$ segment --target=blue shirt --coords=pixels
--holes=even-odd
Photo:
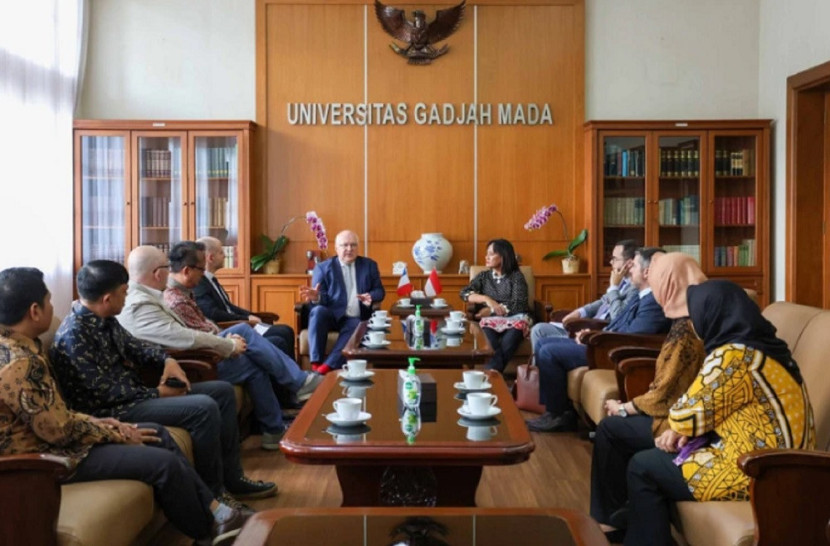
[[[162,368],[166,357],[165,352],[159,347],[137,339],[127,332],[114,317],[101,318],[76,301],[57,331],[50,353],[55,374],[68,404],[73,410],[100,417],[112,416],[117,418],[142,401],[158,397],[158,390],[144,385],[137,369],[145,367]]]

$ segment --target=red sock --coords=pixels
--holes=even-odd
[[[324,375],[332,371],[332,368],[325,364],[320,364],[315,371],[319,374]]]
[[[321,366],[321,364],[317,362],[313,362],[310,364],[312,371],[317,372],[319,367]]]

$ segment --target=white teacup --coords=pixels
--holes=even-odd
[[[357,359],[352,359],[354,360],[349,360],[343,365],[342,370],[345,371],[347,376],[361,377],[365,374],[367,365],[367,360]]]
[[[445,299],[443,298],[434,298],[433,301],[433,305],[437,307],[443,307],[447,305]]]
[[[385,340],[385,332],[381,330],[382,331],[375,331],[369,332],[363,337],[363,342],[373,345],[378,345],[382,344]]]
[[[380,319],[384,321],[386,321],[388,317],[388,311],[384,310],[377,310],[372,313],[373,320],[374,319]]]
[[[384,328],[388,326],[387,318],[381,317],[373,317],[369,321],[369,325],[375,328]]]
[[[463,379],[465,386],[469,389],[479,389],[484,385],[486,377],[485,373],[483,371],[473,370],[468,370],[463,372]]]
[[[411,298],[400,298],[398,301],[398,305],[401,306],[406,307],[410,306],[411,302]]]
[[[362,405],[362,399],[358,398],[341,398],[333,402],[333,406],[340,419],[352,421],[356,420],[359,416]]]
[[[497,426],[468,426],[466,436],[468,440],[475,441],[484,441],[489,440],[497,434]]]
[[[446,327],[451,330],[461,330],[463,327],[462,321],[450,318],[446,322]]]
[[[464,317],[464,312],[462,311],[450,311],[449,315],[449,319],[458,321],[462,321]]]
[[[461,346],[463,339],[462,337],[452,337],[448,336],[446,339],[446,346],[451,347],[457,347]]]
[[[476,415],[487,415],[490,411],[491,408],[495,406],[498,400],[498,396],[488,393],[469,393],[466,398],[468,407],[471,414]]]

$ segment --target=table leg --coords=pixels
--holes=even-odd
[[[482,466],[408,466],[358,465],[338,465],[336,469],[343,496],[342,506],[373,506],[396,505],[446,506],[475,506],[475,496],[482,472]],[[389,490],[399,486],[402,482],[410,497],[402,501],[396,500],[401,496]],[[411,486],[406,488],[406,480],[410,481]],[[413,494],[418,499],[412,499]]]

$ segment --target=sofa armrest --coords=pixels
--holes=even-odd
[[[540,300],[533,300],[533,319],[535,323],[552,321],[551,316],[553,312],[553,305],[548,302],[544,302]]]
[[[738,466],[751,478],[750,497],[755,523],[755,537],[757,546],[788,544],[826,544],[830,537],[830,494],[830,453],[822,451],[776,449],[753,451],[738,458]]]
[[[564,325],[572,337],[578,332],[584,330],[592,330],[601,331],[608,325],[608,321],[591,318],[579,318],[570,321]]]
[[[57,544],[56,530],[61,498],[60,481],[70,474],[70,464],[67,458],[44,454],[21,454],[15,455],[0,456],[0,496],[3,500],[4,512],[0,529],[0,544],[39,544],[53,545]]]
[[[624,401],[628,401],[648,392],[650,385],[654,380],[656,359],[651,357],[632,357],[620,361],[617,368],[617,381],[620,394]]]
[[[277,313],[263,311],[254,313],[253,314],[261,319],[263,323],[270,324],[274,324],[278,322],[280,317]]]
[[[659,349],[665,340],[666,334],[633,334],[601,331],[593,333],[584,339],[587,349],[587,361],[590,369],[616,369],[615,363],[610,359],[609,354],[612,350],[623,346],[646,347],[655,347]]]

